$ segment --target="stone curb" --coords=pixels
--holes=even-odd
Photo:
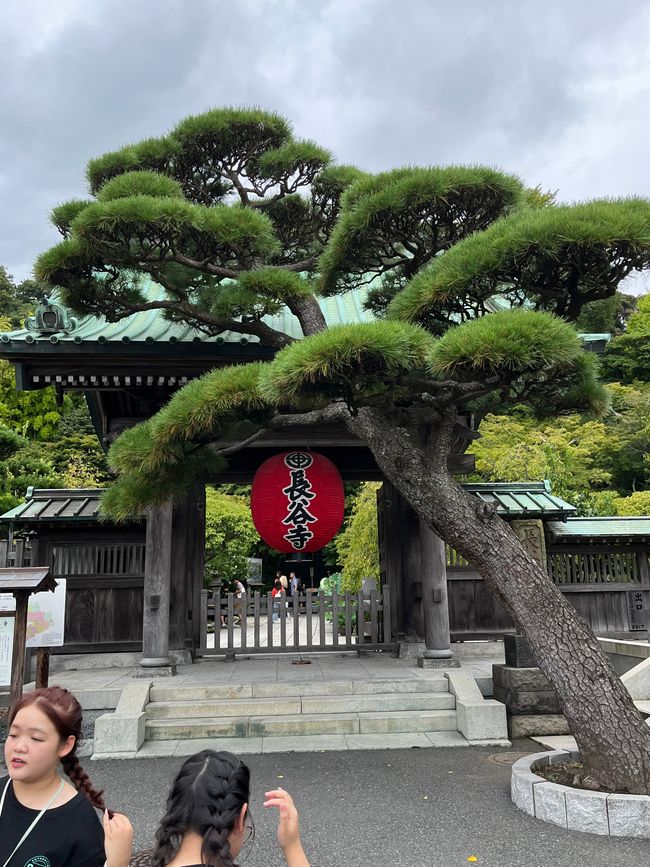
[[[567,829],[615,837],[637,837],[650,839],[650,795],[628,795],[589,791],[551,783],[533,772],[537,768],[570,760],[578,760],[580,754],[561,750],[529,755],[516,762],[512,767],[511,786],[511,798],[518,808],[532,816]]]

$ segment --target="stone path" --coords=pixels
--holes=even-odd
[[[439,670],[419,669],[414,659],[399,659],[384,653],[372,653],[367,657],[360,657],[353,651],[312,654],[303,653],[301,658],[310,660],[309,665],[293,665],[298,655],[290,654],[247,656],[237,656],[235,662],[226,662],[223,657],[207,657],[191,665],[178,667],[178,674],[173,678],[152,678],[156,682],[177,686],[236,683],[275,682],[282,683],[337,680],[368,679],[392,680],[406,678],[427,678],[440,676]],[[135,667],[107,667],[62,671],[53,671],[49,683],[63,686],[80,695],[86,708],[114,708],[123,688],[133,682],[132,675]],[[491,684],[492,664],[504,661],[502,642],[468,643],[453,646],[463,668],[475,677],[480,686]]]

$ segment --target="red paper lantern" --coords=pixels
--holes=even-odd
[[[322,455],[307,451],[285,451],[266,460],[258,469],[252,482],[251,503],[252,519],[259,534],[269,546],[283,552],[311,552],[323,548],[339,531],[344,518],[344,491],[342,479],[335,465]]]

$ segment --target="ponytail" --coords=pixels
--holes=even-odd
[[[89,800],[92,805],[103,812],[107,809],[103,797],[103,790],[98,790],[94,788],[88,775],[81,765],[78,757],[76,754],[76,744],[72,752],[61,758],[61,763],[65,772],[73,786]]]

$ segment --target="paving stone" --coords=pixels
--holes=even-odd
[[[511,689],[522,689],[532,691],[552,689],[550,682],[539,668],[520,668],[499,664],[492,666],[493,685]]]
[[[517,738],[547,735],[557,735],[570,734],[568,723],[563,715],[524,715],[510,717],[508,721],[509,734],[512,739]]]
[[[457,731],[457,715],[455,710],[434,711],[387,712],[379,713],[359,713],[359,719],[360,733],[383,733],[437,731]]]
[[[581,790],[565,791],[565,796],[567,823],[568,829],[604,835],[609,835],[609,826],[607,804],[608,793]]]
[[[313,735],[315,736],[289,737],[266,737],[262,739],[262,753],[279,752],[310,752],[344,750],[349,749],[345,735]]]
[[[141,748],[137,752],[137,758],[150,758],[172,756],[179,743],[179,740],[167,740],[163,741],[149,741],[143,744]]]
[[[607,801],[609,817],[610,834],[614,836],[633,837],[650,837],[650,796],[644,795],[628,795],[610,794]]]
[[[555,824],[565,828],[567,827],[567,812],[565,798],[565,793],[566,787],[544,781],[533,786],[533,793],[535,809],[535,816],[541,820]]]
[[[361,749],[391,749],[412,748],[416,747],[425,748],[429,748],[432,746],[431,742],[424,733],[392,733],[388,734],[368,734],[348,735],[344,736],[350,750]]]
[[[251,738],[214,738],[204,739],[200,738],[188,740],[183,739],[179,740],[173,754],[177,756],[189,756],[206,749],[231,752],[236,755],[251,754],[258,754],[262,752],[262,738],[253,737]]]
[[[434,747],[466,747],[470,745],[460,732],[456,731],[426,731],[425,735]]]
[[[529,771],[513,773],[511,779],[511,798],[517,807],[530,815],[535,816],[535,808],[533,792],[533,787],[541,781],[538,776]]]
[[[316,696],[331,695],[351,695],[353,691],[353,682],[349,680],[342,680],[338,681],[322,681],[299,683],[276,683],[257,683],[252,685],[252,698],[260,698]]]
[[[326,697],[302,698],[302,713],[316,714],[321,713],[350,713],[404,711],[411,710],[435,710],[454,709],[455,705],[454,697],[447,693],[425,693],[412,694],[393,694],[360,695],[345,697]]]

